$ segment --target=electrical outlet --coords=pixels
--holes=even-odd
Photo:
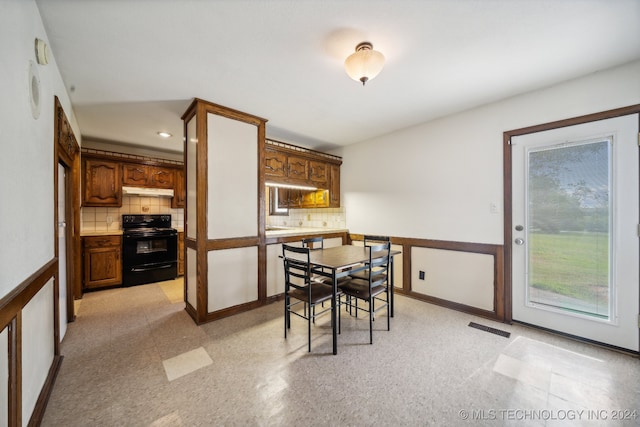
[[[423,271],[419,271],[419,280],[425,280],[425,272]]]

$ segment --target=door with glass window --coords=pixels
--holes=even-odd
[[[512,307],[514,320],[635,351],[639,350],[638,314],[639,310],[639,256],[638,227],[639,219],[638,114],[626,116],[512,137]]]

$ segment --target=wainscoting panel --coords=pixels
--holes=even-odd
[[[411,275],[412,291],[445,300],[489,311],[494,311],[494,259],[493,255],[428,248],[413,247],[411,251]],[[424,271],[424,279],[420,279],[419,272]]]
[[[47,379],[49,371],[54,359],[54,313],[52,301],[54,301],[54,282],[52,278],[31,300],[24,308],[22,312],[22,328],[23,332],[21,346],[22,344],[22,420],[29,419],[36,405],[41,390]]]

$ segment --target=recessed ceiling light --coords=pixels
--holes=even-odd
[[[167,132],[161,131],[157,132],[157,134],[163,138],[168,138],[172,137],[172,134]]]

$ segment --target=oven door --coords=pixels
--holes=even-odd
[[[136,266],[177,261],[177,235],[161,236],[146,236],[126,235],[125,233],[123,245],[123,265],[128,266]]]
[[[156,282],[173,279],[177,277],[177,235],[153,236],[125,235],[123,237],[123,285],[128,286]]]

